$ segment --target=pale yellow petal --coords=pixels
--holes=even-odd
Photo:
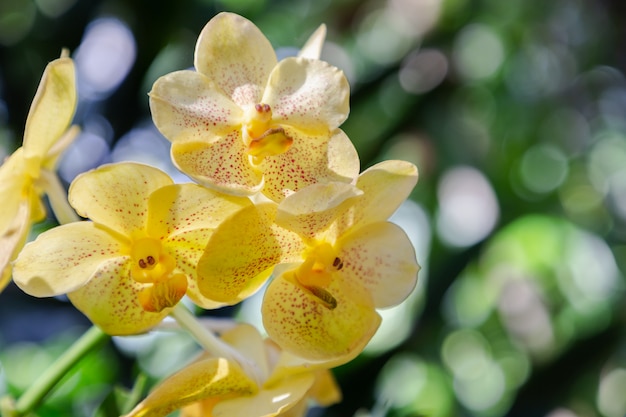
[[[350,208],[363,193],[356,186],[346,183],[333,182],[314,184],[302,189],[286,198],[279,204],[276,219],[278,225],[307,238],[313,238],[325,230],[340,216]]]
[[[258,330],[252,325],[246,323],[242,323],[223,333],[220,338],[234,348],[245,358],[249,360],[250,364],[254,364],[258,369],[258,374],[267,376],[269,372],[268,354],[264,339]]]
[[[303,358],[315,361],[333,361],[333,364],[348,362],[359,354],[378,328],[381,320],[374,308],[373,301],[369,292],[355,280],[343,280],[336,274],[330,285],[322,290],[335,301],[335,306],[329,306],[310,291],[297,284],[294,275],[294,270],[290,270],[275,278],[266,289],[262,307],[263,324],[269,335],[281,348]]]
[[[11,279],[12,269],[10,262],[14,260],[18,253],[22,248],[28,236],[30,228],[30,205],[28,201],[24,201],[19,207],[16,213],[12,213],[12,223],[4,230],[0,236],[0,292],[7,286]]]
[[[229,398],[247,395],[253,395],[257,390],[256,384],[243,372],[239,366],[221,358],[206,358],[195,362],[167,378],[150,393],[147,398],[137,405],[126,417],[162,417],[186,405],[205,399],[225,400]]]
[[[364,195],[355,206],[354,211],[340,221],[338,228],[341,232],[352,228],[357,228],[369,223],[387,220],[408,197],[418,181],[418,172],[416,166],[409,162],[397,160],[388,160],[379,163],[364,171],[357,180],[357,187],[363,191]]]
[[[349,111],[349,98],[350,94],[348,81],[341,70],[323,61],[292,57],[280,61],[271,74],[262,102],[271,106],[274,121],[282,125],[289,125],[309,135],[327,135],[341,125],[347,118]]]
[[[300,57],[311,59],[319,59],[321,55],[322,48],[325,40],[327,30],[326,29],[326,25],[322,23],[318,28],[308,39],[305,44],[301,49],[298,54],[299,58]]]
[[[91,321],[105,332],[111,335],[129,335],[143,333],[161,322],[169,313],[171,309],[167,308],[157,313],[146,312],[139,303],[139,293],[147,284],[140,284],[132,280],[130,276],[131,259],[127,256],[110,259],[100,264],[87,284],[75,291],[68,293],[68,297],[75,307],[88,317]]]
[[[301,251],[303,247],[299,237],[293,233],[274,225],[276,206],[270,202],[254,206],[246,207],[223,222],[214,232],[210,239],[205,252],[198,264],[198,288],[206,297],[214,300],[235,304],[258,290],[269,277],[274,266]]]
[[[314,375],[311,373],[305,373],[290,378],[275,386],[269,387],[265,387],[254,396],[243,397],[238,397],[230,400],[222,401],[216,404],[213,410],[213,417],[274,417],[294,406],[304,397],[314,381]]]
[[[43,159],[55,142],[62,136],[69,126],[73,117],[77,101],[74,62],[69,58],[59,58],[49,63],[45,70],[28,114],[24,136],[24,150],[26,158],[36,158]]]
[[[331,371],[327,369],[320,369],[315,372],[315,381],[308,394],[316,403],[323,407],[327,407],[340,402],[342,398],[341,390]]]
[[[121,256],[124,249],[123,245],[106,231],[91,222],[76,222],[57,227],[40,234],[35,241],[28,243],[23,249],[16,260],[13,267],[13,274],[15,283],[28,294],[38,297],[45,297],[63,294],[77,289],[84,285],[95,275],[102,264],[111,259],[116,259]]]
[[[260,102],[270,72],[276,64],[276,55],[269,41],[253,23],[241,16],[231,13],[220,13],[211,19],[203,29],[196,43],[194,64],[197,71],[205,75],[214,82],[239,105],[253,105]]]
[[[265,184],[261,192],[274,201],[279,202],[286,196],[305,187],[315,183],[336,181],[343,182],[350,182],[358,176],[360,167],[359,158],[355,148],[343,131],[339,129],[334,130],[331,135],[326,137],[310,137],[296,130],[286,129],[287,134],[293,137],[294,141],[293,145],[286,153],[266,158],[260,166],[263,171]]]
[[[130,236],[134,232],[144,228],[146,224],[148,203],[148,199],[151,193],[161,187],[172,184],[171,178],[165,173],[153,167],[136,163],[125,162],[121,163],[104,165],[92,171],[79,175],[72,183],[69,190],[69,201],[79,214],[126,236]]]
[[[212,142],[236,129],[241,124],[242,110],[204,75],[194,71],[186,70],[171,73],[161,77],[155,82],[150,93],[150,107],[153,121],[161,133],[172,142],[193,140],[200,141]]]
[[[241,138],[240,132],[233,132],[213,143],[199,142],[188,142],[174,143],[171,149],[172,159],[177,168],[203,185],[225,193],[242,196],[251,195],[259,191],[263,185],[263,178],[261,173],[250,164],[245,146]]]
[[[14,218],[17,216],[21,206],[30,199],[30,194],[29,189],[32,185],[32,181],[28,178],[24,168],[23,148],[19,148],[9,157],[4,162],[0,167],[0,201],[2,201],[2,209],[0,212],[0,234],[4,234],[9,228],[14,228]]]
[[[357,229],[352,233],[343,237],[337,244],[339,251],[338,255],[343,261],[343,267],[340,273],[347,279],[356,279],[364,285],[373,296],[375,308],[383,308],[396,305],[403,301],[412,291],[416,285],[419,268],[413,247],[405,232],[398,226],[389,222],[376,222]]]

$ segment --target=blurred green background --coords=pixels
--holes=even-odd
[[[132,159],[154,163],[176,175],[168,160],[167,143],[151,125],[147,94],[154,80],[167,72],[192,66],[194,42],[203,25],[222,9],[240,13],[258,25],[282,55],[294,52],[321,22],[329,27],[322,58],[344,70],[352,87],[351,115],[343,127],[359,151],[363,169],[382,159],[405,159],[418,164],[421,179],[411,198],[393,218],[411,237],[423,268],[416,293],[403,306],[384,312],[384,326],[360,358],[335,370],[344,394],[343,402],[326,410],[312,409],[311,416],[486,417],[623,417],[626,413],[626,322],[623,272],[626,265],[626,4],[618,0],[297,0],[146,1],[82,0],[0,0],[0,158],[19,146],[28,109],[45,65],[68,47],[77,63],[80,101],[76,117],[84,132],[62,162],[59,173],[67,183],[80,172],[104,162]],[[192,341],[179,335],[159,334],[118,339],[84,361],[39,412],[41,416],[91,415],[116,385],[130,387],[138,375],[146,375],[149,385],[182,364],[196,348]],[[0,295],[0,394],[18,394],[89,325],[64,299],[35,300],[11,286]],[[258,322],[258,298],[238,307],[214,313]]]

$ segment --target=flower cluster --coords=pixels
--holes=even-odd
[[[196,183],[177,184],[159,169],[136,163],[109,164],[79,175],[70,185],[68,199],[75,212],[90,221],[58,220],[63,224],[40,234],[34,241],[25,245],[12,265],[13,281],[26,292],[39,298],[63,294],[96,325],[112,336],[147,332],[169,315],[180,320],[179,303],[186,296],[203,310],[239,303],[260,290],[264,290],[262,317],[267,339],[249,325],[240,325],[213,342],[217,345],[159,385],[129,416],[163,416],[180,407],[184,416],[303,416],[310,398],[325,406],[337,401],[340,395],[329,369],[357,357],[382,322],[376,310],[400,304],[414,288],[419,268],[412,245],[403,231],[387,219],[407,199],[417,181],[417,167],[405,161],[383,161],[360,173],[359,158],[353,145],[340,126],[349,114],[349,85],[342,71],[319,59],[325,28],[318,29],[298,55],[278,61],[270,43],[253,23],[235,14],[221,13],[208,22],[197,40],[193,70],[177,71],[157,79],[149,95],[154,124],[171,143],[172,162]],[[1,168],[2,195],[10,195],[10,213],[0,218],[3,242],[12,239],[11,255],[3,260],[4,273],[24,242],[28,223],[41,218],[39,178],[53,170],[58,151],[67,145],[63,135],[70,123],[76,101],[71,60],[65,57],[50,64],[28,120],[23,150],[18,150]]]

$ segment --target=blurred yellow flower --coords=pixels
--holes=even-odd
[[[341,395],[332,374],[327,369],[301,364],[292,367],[284,366],[280,350],[273,342],[263,339],[255,328],[246,324],[242,324],[224,334],[221,338],[234,348],[247,363],[248,367],[253,366],[257,375],[248,375],[238,363],[206,354],[163,381],[139,404],[125,417],[156,417],[165,416],[177,409],[182,408],[181,415],[185,417],[265,417],[276,416],[289,417],[304,416],[310,399],[315,400],[319,405],[327,406],[339,401]]]
[[[0,200],[3,206],[0,215],[0,291],[9,283],[11,275],[11,262],[25,243],[31,225],[44,219],[46,214],[40,198],[46,192],[58,221],[62,223],[74,220],[77,215],[67,212],[67,197],[55,173],[56,164],[60,155],[76,136],[79,129],[75,126],[70,127],[77,102],[74,63],[69,57],[62,57],[47,64],[27,118],[22,146],[13,153],[0,167]]]
[[[268,203],[246,208],[224,221],[215,231],[198,263],[198,285],[207,297],[224,302],[235,302],[258,289],[273,271],[274,277],[265,292],[262,311],[264,325],[270,336],[281,348],[307,360],[337,364],[347,362],[357,355],[374,334],[381,321],[376,309],[393,306],[403,301],[415,287],[419,267],[413,247],[403,230],[386,220],[407,197],[417,182],[417,168],[405,161],[384,161],[360,174],[356,186],[344,183],[313,184],[286,198],[278,206]]]
[[[238,195],[251,195],[260,191],[274,201],[280,201],[287,195],[310,184],[322,181],[351,181],[359,172],[358,155],[345,133],[338,128],[347,117],[349,110],[349,85],[343,73],[338,69],[316,58],[321,48],[324,30],[318,30],[305,46],[300,56],[287,58],[279,62],[269,41],[251,21],[232,13],[220,13],[208,22],[198,38],[195,53],[195,71],[187,70],[174,72],[157,79],[150,93],[150,105],[154,122],[159,129],[172,143],[171,157],[179,169],[204,185]]]
[[[204,297],[195,284],[196,262],[203,252],[210,234],[223,218],[252,203],[247,198],[224,196],[195,184],[174,184],[168,175],[153,167],[135,163],[108,164],[78,176],[70,186],[69,194],[70,202],[79,214],[92,220],[63,225],[44,232],[33,242],[26,245],[14,263],[14,280],[18,286],[31,295],[43,297],[67,293],[73,304],[107,333],[117,335],[140,333],[159,323],[185,294],[202,307],[213,308],[222,305]]]

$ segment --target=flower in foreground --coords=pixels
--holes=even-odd
[[[223,335],[222,339],[238,351],[243,358],[256,366],[258,377],[248,375],[237,362],[204,354],[195,361],[163,381],[140,403],[125,417],[156,417],[165,416],[177,409],[182,408],[181,415],[185,417],[211,416],[216,417],[237,417],[304,416],[310,399],[316,400],[321,406],[328,406],[340,400],[340,393],[332,374],[327,369],[315,367],[296,366],[292,367],[281,366],[282,360],[280,349],[269,340],[263,340],[255,328],[243,323]]]
[[[360,175],[355,186],[343,183],[314,184],[288,197],[273,211],[265,205],[244,209],[221,224],[209,240],[207,251],[198,262],[198,286],[206,290],[207,297],[226,302],[240,298],[241,294],[256,289],[276,264],[280,264],[273,271],[274,277],[265,292],[262,308],[263,322],[268,334],[281,348],[307,360],[337,364],[347,362],[359,353],[377,330],[381,319],[376,309],[390,307],[402,302],[414,288],[419,269],[414,250],[404,231],[386,220],[410,194],[418,179],[415,165],[401,161],[386,161],[372,167]],[[226,254],[236,245],[235,257],[225,260]],[[236,242],[229,237],[238,234],[243,237]],[[239,234],[244,230],[252,230],[249,234]]]
[[[61,153],[72,142],[79,130],[76,126],[70,127],[77,102],[74,64],[70,57],[62,57],[47,64],[27,118],[22,146],[9,157],[0,168],[0,196],[3,206],[0,217],[0,291],[9,283],[11,275],[11,262],[25,243],[31,224],[43,220],[47,214],[41,200],[42,194],[47,193],[52,206],[59,222],[73,221],[73,215],[65,210],[67,203],[65,193],[55,173],[56,164]]]
[[[185,294],[202,307],[213,308],[221,305],[205,298],[199,291],[195,283],[196,260],[201,256],[212,231],[223,218],[252,203],[246,198],[223,196],[195,184],[174,184],[168,175],[153,167],[135,163],[108,164],[78,176],[70,186],[69,201],[79,214],[92,220],[67,224],[49,230],[39,235],[35,241],[26,245],[14,264],[14,282],[28,294],[40,297],[52,296],[67,293],[73,304],[107,333],[117,335],[140,333],[159,323]]]
[[[315,36],[307,44],[301,56],[287,58],[279,62],[269,41],[251,21],[232,13],[220,13],[208,22],[199,36],[195,51],[195,71],[187,70],[174,72],[157,79],[150,93],[150,105],[154,122],[159,129],[172,143],[171,157],[179,169],[204,185],[234,194],[251,195],[260,191],[274,201],[279,201],[294,191],[320,181],[351,181],[359,172],[358,155],[349,139],[339,127],[347,117],[349,110],[349,85],[343,73],[338,69],[318,59],[312,59],[320,48]]]

